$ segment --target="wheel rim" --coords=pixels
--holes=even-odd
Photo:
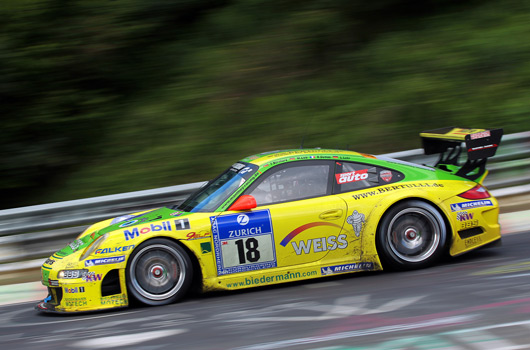
[[[179,291],[183,284],[185,279],[185,263],[180,253],[172,247],[157,244],[145,247],[136,254],[130,264],[130,278],[133,286],[140,295],[151,300],[164,300],[173,296]]]
[[[387,241],[392,252],[401,259],[407,262],[421,262],[433,255],[440,243],[441,231],[439,222],[435,216],[430,212],[421,208],[407,208],[396,214],[389,225],[387,233]]]

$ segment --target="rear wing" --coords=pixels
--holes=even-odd
[[[450,127],[427,131],[420,133],[422,140],[424,150],[426,155],[435,154],[440,154],[440,157],[435,166],[436,167],[453,173],[457,175],[474,181],[481,182],[487,174],[485,167],[488,158],[494,156],[499,145],[503,134],[503,129],[468,129]],[[463,165],[459,165],[459,158],[462,153],[462,143],[465,143],[465,149],[467,156],[467,160]]]

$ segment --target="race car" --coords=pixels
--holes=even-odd
[[[181,299],[190,291],[233,290],[363,271],[422,268],[433,264],[446,254],[455,256],[483,246],[501,242],[498,201],[481,185],[487,173],[486,160],[495,154],[503,133],[502,129],[476,129],[446,128],[420,133],[426,154],[440,153],[439,161],[432,167],[352,151],[325,149],[294,149],[256,154],[238,161],[183,202],[172,207],[165,207],[106,220],[90,226],[74,241],[47,259],[42,266],[42,283],[48,287],[49,295],[35,307],[41,311],[67,313],[125,307],[134,301],[149,305],[164,305]]]

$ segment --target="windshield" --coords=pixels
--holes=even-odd
[[[176,208],[179,210],[189,212],[213,212],[240,187],[244,184],[247,179],[257,170],[258,166],[247,163],[239,162],[234,164],[223,173],[193,194]]]

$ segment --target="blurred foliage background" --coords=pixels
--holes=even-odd
[[[419,131],[452,125],[467,127],[503,127],[506,134],[530,129],[530,2],[522,0],[426,0],[416,1],[394,0],[167,0],[3,0],[0,6],[0,96],[2,112],[0,179],[0,208],[6,208],[146,189],[210,179],[232,162],[247,155],[275,149],[298,148],[305,134],[305,147],[339,147],[371,153],[381,153],[420,147]]]

